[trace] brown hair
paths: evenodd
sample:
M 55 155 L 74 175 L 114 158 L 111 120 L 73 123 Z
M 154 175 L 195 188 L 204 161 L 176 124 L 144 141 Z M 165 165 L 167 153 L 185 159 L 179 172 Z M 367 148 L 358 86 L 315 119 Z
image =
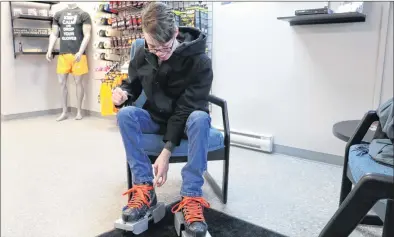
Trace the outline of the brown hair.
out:
M 165 43 L 171 40 L 174 35 L 176 31 L 176 28 L 174 14 L 172 11 L 172 9 L 165 4 L 160 2 L 150 2 L 144 9 L 142 13 L 142 30 L 149 35 L 155 40 L 159 43 Z

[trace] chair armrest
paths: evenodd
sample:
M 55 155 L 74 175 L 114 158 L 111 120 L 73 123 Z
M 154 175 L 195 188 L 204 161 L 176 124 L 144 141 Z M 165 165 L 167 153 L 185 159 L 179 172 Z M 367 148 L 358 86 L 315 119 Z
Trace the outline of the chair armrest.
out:
M 379 118 L 376 111 L 372 110 L 366 113 L 361 121 L 352 137 L 351 137 L 347 143 L 345 151 L 345 164 L 347 164 L 348 160 L 349 151 L 351 146 L 357 144 L 361 144 L 362 141 L 365 135 L 368 131 L 373 122 L 378 121 L 379 121 Z
M 365 174 L 358 183 L 359 188 L 360 186 L 364 186 L 368 192 L 373 192 L 375 196 L 376 194 L 378 197 L 378 199 L 385 199 L 389 198 L 390 199 L 394 198 L 394 191 L 393 187 L 394 183 L 393 177 L 389 175 L 377 174 Z M 377 187 L 378 189 L 380 191 L 377 191 Z
M 218 97 L 211 94 L 208 97 L 208 101 L 214 104 L 223 108 L 225 106 L 226 102 L 226 101 Z
M 226 146 L 229 146 L 230 144 L 230 131 L 228 114 L 227 103 L 226 101 L 220 98 L 213 95 L 209 95 L 208 97 L 208 101 L 220 107 L 221 107 L 222 112 L 222 116 L 224 129 L 224 142 Z
M 373 122 L 378 121 L 379 121 L 379 118 L 376 112 L 376 111 L 371 110 L 366 113 L 361 121 L 358 126 L 355 132 L 352 137 L 351 137 L 347 143 L 347 147 L 349 147 L 355 144 L 359 144 L 363 141 L 362 140 L 368 131 Z

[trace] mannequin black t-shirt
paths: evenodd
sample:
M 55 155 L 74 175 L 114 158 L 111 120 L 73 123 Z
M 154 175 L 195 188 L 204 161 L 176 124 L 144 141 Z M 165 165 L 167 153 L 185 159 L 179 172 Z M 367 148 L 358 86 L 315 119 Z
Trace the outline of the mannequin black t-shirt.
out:
M 91 24 L 91 19 L 89 14 L 78 7 L 74 9 L 65 9 L 55 13 L 53 20 L 53 25 L 58 25 L 60 32 L 60 54 L 74 54 L 78 52 L 80 48 L 83 38 L 83 24 Z

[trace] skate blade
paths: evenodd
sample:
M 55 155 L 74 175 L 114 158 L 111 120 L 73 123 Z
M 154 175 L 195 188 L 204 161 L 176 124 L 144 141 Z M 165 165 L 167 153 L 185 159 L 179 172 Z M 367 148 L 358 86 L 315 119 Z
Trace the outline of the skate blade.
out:
M 114 226 L 117 229 L 121 229 L 127 231 L 133 232 L 136 235 L 140 234 L 144 232 L 148 229 L 149 223 L 149 221 L 153 220 L 154 224 L 155 223 L 159 222 L 162 218 L 164 218 L 166 212 L 164 203 L 158 203 L 156 206 L 151 208 L 144 217 L 137 221 L 133 222 L 126 222 L 121 218 L 115 221 Z

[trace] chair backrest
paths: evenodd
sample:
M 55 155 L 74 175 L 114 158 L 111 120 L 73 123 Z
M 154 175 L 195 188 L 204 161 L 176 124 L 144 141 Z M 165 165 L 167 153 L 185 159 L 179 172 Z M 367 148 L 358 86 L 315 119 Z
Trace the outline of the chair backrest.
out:
M 134 58 L 136 51 L 138 47 L 143 47 L 145 42 L 144 43 L 144 39 L 136 39 L 133 43 L 130 52 L 130 60 L 132 60 Z M 136 101 L 135 101 L 133 105 L 141 108 L 144 104 L 146 100 L 147 99 L 145 94 L 143 90 L 142 91 L 140 95 Z
M 382 130 L 391 141 L 394 141 L 394 121 L 393 117 L 394 111 L 394 98 L 391 98 L 381 105 L 379 107 L 377 111 L 377 115 L 378 115 Z
M 377 109 L 377 114 L 379 118 L 379 124 L 378 129 L 375 134 L 378 133 L 382 134 L 380 139 L 375 138 L 380 136 L 375 136 L 371 142 L 369 146 L 369 155 L 374 159 L 379 162 L 393 166 L 394 166 L 394 154 L 393 150 L 394 136 L 394 123 L 393 119 L 394 109 L 394 105 L 393 98 L 379 106 L 378 111 Z

